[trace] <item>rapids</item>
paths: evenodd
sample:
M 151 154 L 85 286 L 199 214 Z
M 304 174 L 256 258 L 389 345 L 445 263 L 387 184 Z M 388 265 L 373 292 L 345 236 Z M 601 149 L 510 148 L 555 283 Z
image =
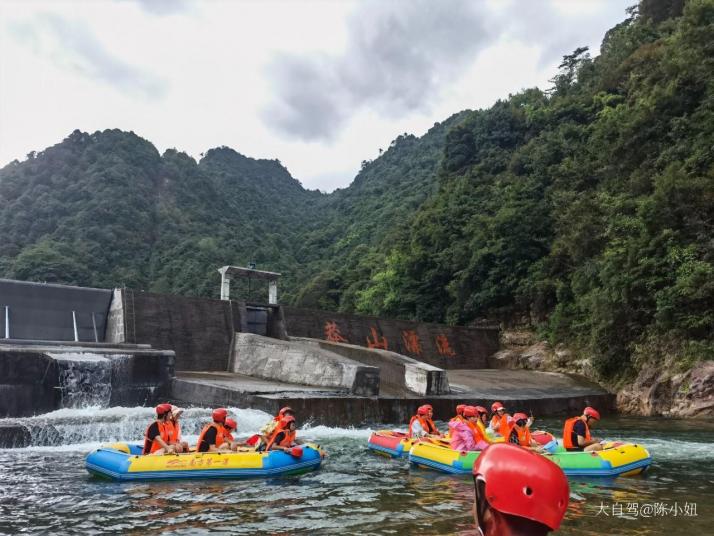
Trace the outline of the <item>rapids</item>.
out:
M 33 436 L 29 448 L 0 450 L 0 534 L 116 534 L 154 532 L 177 534 L 399 534 L 474 534 L 472 519 L 473 490 L 471 481 L 410 467 L 405 460 L 393 460 L 374 455 L 365 449 L 370 428 L 335 428 L 303 424 L 299 436 L 320 443 L 330 453 L 319 472 L 282 479 L 265 480 L 127 483 L 113 483 L 91 477 L 84 468 L 84 455 L 104 442 L 139 441 L 154 412 L 149 407 L 69 408 L 27 419 L 12 419 L 28 426 Z M 646 444 L 655 461 L 649 471 L 641 477 L 601 480 L 571 480 L 571 502 L 560 534 L 588 535 L 595 534 L 708 534 L 714 520 L 714 478 L 709 474 L 714 461 L 714 422 L 616 418 L 604 420 L 594 435 Z M 257 410 L 230 408 L 239 425 L 238 436 L 244 437 L 256 432 L 271 416 Z M 194 441 L 210 410 L 192 407 L 182 415 L 183 434 Z M 557 433 L 561 422 L 543 418 L 536 425 Z

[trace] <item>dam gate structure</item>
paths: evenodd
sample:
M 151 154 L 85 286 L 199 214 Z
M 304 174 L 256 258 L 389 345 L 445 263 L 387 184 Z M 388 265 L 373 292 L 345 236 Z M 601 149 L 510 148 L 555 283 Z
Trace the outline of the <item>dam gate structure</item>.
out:
M 149 404 L 166 400 L 189 406 L 242 406 L 274 412 L 282 405 L 290 404 L 305 418 L 327 425 L 375 422 L 403 422 L 424 401 L 433 404 L 439 418 L 448 418 L 457 402 L 481 404 L 489 397 L 526 402 L 535 411 L 571 411 L 584 403 L 612 407 L 614 397 L 597 386 L 561 375 L 526 371 L 489 370 L 488 358 L 500 349 L 498 327 L 460 327 L 305 309 L 277 304 L 277 272 L 263 272 L 269 284 L 267 304 L 231 298 L 226 278 L 261 272 L 240 267 L 222 267 L 220 299 L 181 296 L 126 289 L 91 289 L 3 280 L 0 289 L 0 311 L 6 311 L 11 337 L 0 338 L 0 395 L 14 403 L 0 402 L 0 417 L 36 414 L 72 404 Z

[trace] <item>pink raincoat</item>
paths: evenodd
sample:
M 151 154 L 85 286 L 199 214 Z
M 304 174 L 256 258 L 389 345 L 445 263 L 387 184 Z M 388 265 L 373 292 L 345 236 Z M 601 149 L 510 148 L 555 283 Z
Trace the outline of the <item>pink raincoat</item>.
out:
M 458 451 L 473 451 L 485 449 L 489 444 L 484 441 L 480 441 L 476 442 L 474 435 L 470 427 L 465 422 L 453 420 L 449 422 L 451 442 L 451 449 Z

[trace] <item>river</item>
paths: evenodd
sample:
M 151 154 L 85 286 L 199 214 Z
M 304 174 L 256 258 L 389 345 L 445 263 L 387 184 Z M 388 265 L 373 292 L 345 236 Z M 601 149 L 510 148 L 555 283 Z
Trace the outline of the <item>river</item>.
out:
M 472 516 L 473 488 L 471 480 L 409 467 L 406 460 L 393 460 L 369 453 L 365 447 L 370 430 L 305 426 L 300 435 L 321 444 L 330 454 L 319 471 L 296 477 L 270 480 L 114 483 L 91 477 L 84 468 L 84 455 L 102 442 L 139 439 L 152 414 L 149 408 L 66 409 L 26 420 L 33 430 L 32 447 L 0 450 L 0 534 L 271 534 L 438 535 L 474 533 Z M 655 462 L 644 476 L 614 479 L 571 480 L 571 501 L 559 535 L 714 534 L 714 478 L 711 474 L 714 458 L 714 421 L 613 418 L 603 420 L 597 436 L 646 444 Z M 239 436 L 252 434 L 270 417 L 263 412 L 233 408 L 239 424 Z M 185 414 L 183 430 L 195 437 L 209 410 L 191 409 Z M 558 420 L 543 419 L 537 426 L 554 432 L 562 426 Z

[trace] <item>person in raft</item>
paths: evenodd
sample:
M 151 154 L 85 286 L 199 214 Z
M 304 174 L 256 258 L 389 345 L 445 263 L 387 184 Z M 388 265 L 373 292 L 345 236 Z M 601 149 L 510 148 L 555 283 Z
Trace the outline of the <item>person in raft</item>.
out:
M 453 422 L 460 421 L 464 421 L 463 414 L 464 409 L 468 406 L 464 404 L 460 404 L 456 406 L 456 415 L 451 419 L 449 423 L 449 427 L 451 427 L 451 423 Z
M 292 453 L 292 449 L 297 445 L 296 436 L 296 424 L 295 417 L 291 415 L 287 415 L 280 420 L 265 444 L 265 451 L 276 450 Z
M 289 416 L 295 416 L 294 410 L 291 407 L 288 406 L 281 408 L 276 416 L 259 430 L 260 444 L 265 445 L 274 431 L 278 426 L 280 422 L 284 417 Z
M 451 438 L 450 445 L 453 450 L 465 452 L 466 451 L 479 451 L 488 447 L 489 443 L 485 436 L 482 433 L 477 424 L 479 417 L 476 407 L 470 406 L 466 406 L 463 411 L 463 419 L 459 421 L 453 419 L 449 422 L 450 436 Z
M 495 433 L 497 433 L 505 437 L 509 428 L 510 422 L 510 415 L 507 414 L 506 409 L 501 402 L 497 401 L 491 405 L 492 415 L 490 425 L 491 430 Z
M 590 432 L 590 427 L 594 425 L 594 421 L 600 421 L 600 415 L 598 411 L 591 407 L 586 407 L 583 411 L 582 415 L 568 419 L 565 423 L 563 433 L 563 446 L 569 451 L 599 451 L 604 448 L 599 439 L 592 438 Z
M 532 438 L 530 431 L 529 420 L 527 415 L 519 412 L 513 415 L 507 436 L 507 442 L 513 444 L 523 447 L 532 447 L 541 450 L 541 446 L 534 440 Z
M 416 414 L 410 419 L 408 435 L 411 438 L 418 438 L 431 436 L 442 437 L 439 431 L 436 427 L 433 421 L 433 409 L 431 405 L 426 404 L 419 407 Z
M 507 443 L 498 443 L 490 446 L 478 457 L 473 467 L 475 491 L 475 502 L 474 515 L 477 529 L 482 536 L 541 536 L 558 529 L 567 509 L 569 498 L 569 488 L 567 479 L 561 468 L 545 457 L 523 448 Z
M 169 419 L 166 421 L 165 425 L 168 437 L 168 444 L 174 446 L 174 451 L 177 453 L 185 453 L 189 452 L 189 444 L 181 439 L 181 429 L 179 419 L 184 410 L 174 405 L 171 405 L 171 410 Z
M 489 438 L 487 433 L 488 421 L 488 411 L 485 407 L 479 406 L 474 406 L 478 416 L 476 425 L 482 437 L 483 441 L 489 444 L 494 442 Z
M 201 432 L 199 436 L 196 448 L 196 452 L 224 452 L 230 450 L 231 446 L 228 437 L 231 435 L 226 431 L 225 424 L 227 417 L 227 410 L 224 408 L 218 408 L 212 411 L 213 422 L 206 425 Z
M 225 432 L 224 437 L 226 443 L 229 449 L 235 451 L 240 447 L 244 447 L 249 446 L 247 442 L 240 442 L 234 439 L 233 433 L 237 431 L 237 422 L 230 418 L 226 418 L 224 425 Z
M 171 411 L 171 404 L 164 403 L 156 406 L 155 411 L 157 416 L 156 420 L 149 425 L 145 431 L 144 446 L 142 454 L 146 455 L 150 454 L 155 455 L 160 455 L 170 453 L 175 453 L 176 450 L 174 445 L 169 444 L 170 439 L 166 423 L 170 419 Z

